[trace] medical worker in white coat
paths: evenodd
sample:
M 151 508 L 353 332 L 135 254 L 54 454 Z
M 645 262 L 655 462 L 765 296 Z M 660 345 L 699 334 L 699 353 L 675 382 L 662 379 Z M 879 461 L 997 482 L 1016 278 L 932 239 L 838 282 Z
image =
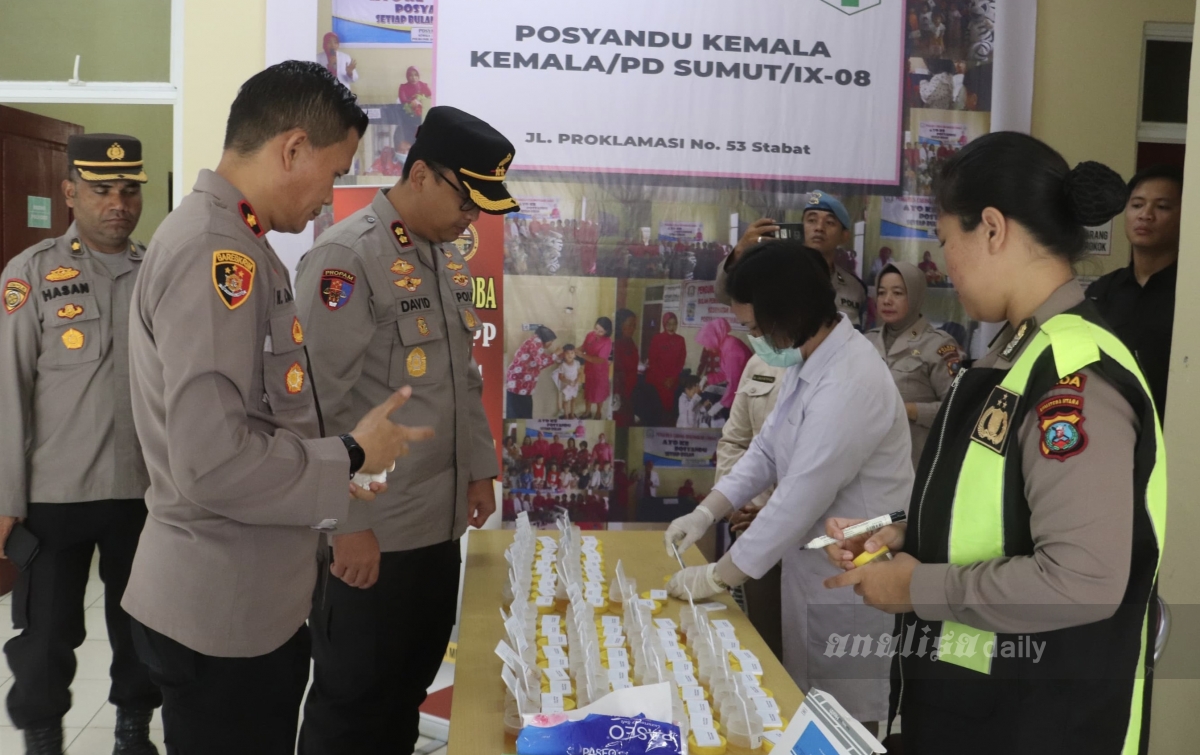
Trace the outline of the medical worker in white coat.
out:
M 873 616 L 852 591 L 826 591 L 822 581 L 840 572 L 819 549 L 803 550 L 808 540 L 824 535 L 826 518 L 840 516 L 867 519 L 906 509 L 913 482 L 910 433 L 903 401 L 889 372 L 872 344 L 837 310 L 827 268 L 819 254 L 795 241 L 769 241 L 749 250 L 725 281 L 736 317 L 749 328 L 755 352 L 769 363 L 786 368 L 776 407 L 746 453 L 695 511 L 672 522 L 665 535 L 669 551 L 672 544 L 682 550 L 698 541 L 713 523 L 745 505 L 770 485 L 777 487 L 756 519 L 718 563 L 687 568 L 674 575 L 667 588 L 674 597 L 708 597 L 762 575 L 782 560 L 782 619 L 785 667 L 803 692 L 815 687 L 831 693 L 859 721 L 870 724 L 887 718 L 890 658 L 876 653 L 879 640 L 892 634 L 893 620 Z M 852 643 L 863 635 L 873 638 L 869 649 Z

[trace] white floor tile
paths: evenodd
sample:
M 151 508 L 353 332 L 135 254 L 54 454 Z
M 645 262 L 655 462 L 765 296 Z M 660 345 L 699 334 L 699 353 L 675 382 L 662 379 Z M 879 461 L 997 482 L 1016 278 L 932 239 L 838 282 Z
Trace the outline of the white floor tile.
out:
M 104 588 L 103 582 L 97 577 L 90 578 L 85 592 L 84 603 L 85 607 L 103 606 Z
M 0 727 L 8 727 L 12 725 L 7 712 L 7 708 L 4 702 L 13 683 L 12 677 L 0 685 Z M 0 745 L 0 753 L 8 754 Z
M 7 661 L 7 656 L 0 652 L 0 683 L 6 682 L 12 678 L 12 673 Z
M 22 630 L 15 629 L 12 625 L 11 620 L 7 617 L 3 617 L 0 621 L 0 646 L 9 639 L 20 634 Z
M 110 680 L 110 668 L 112 661 L 112 655 L 111 648 L 107 639 L 87 639 L 76 651 L 77 667 L 75 679 L 80 680 L 92 679 L 97 680 Z
M 0 605 L 9 605 L 10 603 L 11 593 L 8 593 L 3 596 L 0 596 Z
M 106 703 L 91 721 L 88 726 L 90 728 L 104 728 L 111 729 L 115 728 L 116 722 L 116 707 L 110 703 Z M 151 729 L 161 731 L 163 727 L 161 715 L 161 708 L 155 710 L 151 723 Z
M 85 625 L 87 638 L 91 640 L 103 640 L 107 641 L 108 637 L 104 606 L 102 603 L 85 609 Z
M 108 679 L 97 680 L 89 679 L 76 679 L 71 686 L 72 698 L 72 708 L 64 718 L 64 726 L 84 728 L 96 715 L 107 702 L 111 683 Z

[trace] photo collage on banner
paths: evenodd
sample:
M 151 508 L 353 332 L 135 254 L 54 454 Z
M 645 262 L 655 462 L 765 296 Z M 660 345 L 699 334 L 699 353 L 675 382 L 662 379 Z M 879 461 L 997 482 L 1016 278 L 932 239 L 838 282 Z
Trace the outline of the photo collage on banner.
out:
M 459 243 L 478 250 L 470 261 L 477 308 L 489 331 L 476 341 L 489 418 L 502 446 L 505 520 L 523 511 L 548 526 L 559 509 L 586 526 L 661 526 L 700 502 L 716 482 L 718 445 L 751 350 L 746 333 L 716 289 L 717 272 L 750 224 L 762 217 L 800 226 L 816 190 L 840 198 L 852 220 L 833 258 L 837 267 L 861 280 L 869 295 L 860 316 L 865 328 L 874 327 L 874 289 L 880 270 L 893 258 L 918 264 L 930 284 L 924 314 L 970 349 L 974 328 L 957 300 L 935 237 L 931 181 L 940 163 L 990 128 L 994 7 L 992 0 L 805 0 L 748 5 L 731 26 L 726 2 L 696 0 L 684 11 L 627 0 L 591 6 L 532 0 L 501 22 L 465 0 L 396 3 L 377 0 L 320 0 L 315 54 L 357 94 L 371 121 L 350 174 L 339 181 L 339 208 L 319 226 L 364 206 L 379 189 L 397 181 L 418 127 L 432 105 L 453 105 L 489 121 L 516 145 L 506 181 L 521 210 L 501 217 L 482 215 Z

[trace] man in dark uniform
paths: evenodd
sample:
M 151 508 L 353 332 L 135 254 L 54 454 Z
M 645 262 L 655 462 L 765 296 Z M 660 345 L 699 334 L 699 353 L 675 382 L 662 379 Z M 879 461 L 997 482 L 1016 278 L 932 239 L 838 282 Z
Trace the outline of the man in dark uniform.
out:
M 337 755 L 341 753 L 411 753 L 418 737 L 419 707 L 440 666 L 455 620 L 460 569 L 460 539 L 469 525 L 481 526 L 495 509 L 494 479 L 500 471 L 481 397 L 482 383 L 471 345 L 482 325 L 473 305 L 473 278 L 454 241 L 484 212 L 499 215 L 519 209 L 502 182 L 516 150 L 506 138 L 483 121 L 452 107 L 431 108 L 407 159 L 400 182 L 376 194 L 372 204 L 332 227 L 300 262 L 297 273 L 297 304 L 306 329 L 318 396 L 329 433 L 346 432 L 381 397 L 410 384 L 413 397 L 394 418 L 409 425 L 433 426 L 436 436 L 397 464 L 391 490 L 370 507 L 361 507 L 337 527 L 332 539 L 331 579 L 318 579 L 310 623 L 313 629 L 314 682 L 307 699 L 298 751 L 304 755 Z
M 1129 349 L 1134 352 L 1143 370 L 1160 417 L 1165 419 L 1168 374 L 1172 337 L 1180 238 L 1183 173 L 1179 167 L 1159 165 L 1145 169 L 1134 176 L 1129 183 L 1130 196 L 1125 211 L 1125 230 L 1131 245 L 1131 260 L 1128 266 L 1101 277 L 1088 288 L 1087 296 L 1095 302 L 1101 314 Z
M 116 754 L 155 753 L 148 737 L 152 711 L 161 704 L 161 696 L 134 652 L 128 616 L 120 606 L 146 513 L 144 497 L 149 483 L 131 411 L 128 360 L 128 325 L 131 294 L 146 249 L 130 239 L 142 213 L 142 184 L 146 182 L 139 140 L 125 135 L 94 134 L 71 137 L 68 144 L 69 175 L 62 188 L 76 219 L 64 236 L 44 241 L 15 257 L 4 271 L 4 313 L 0 315 L 0 405 L 5 406 L 6 432 L 0 436 L 0 548 L 19 519 L 40 541 L 39 553 L 17 582 L 13 596 L 13 624 L 23 632 L 6 643 L 5 652 L 15 680 L 7 696 L 9 717 L 25 733 L 26 751 L 32 755 L 59 755 L 64 747 L 61 720 L 71 707 L 70 687 L 77 667 L 74 652 L 85 640 L 84 597 L 94 552 L 99 547 L 108 635 L 113 655 L 109 701 L 117 706 Z

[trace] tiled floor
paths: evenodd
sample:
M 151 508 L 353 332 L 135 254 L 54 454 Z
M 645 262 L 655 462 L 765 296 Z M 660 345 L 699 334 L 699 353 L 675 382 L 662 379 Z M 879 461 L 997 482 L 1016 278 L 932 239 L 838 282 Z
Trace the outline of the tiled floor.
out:
M 85 598 L 87 638 L 76 654 L 78 664 L 76 676 L 72 687 L 73 707 L 64 720 L 64 741 L 68 755 L 110 755 L 113 747 L 116 710 L 107 700 L 110 683 L 108 673 L 111 660 L 103 609 L 103 585 L 99 579 L 95 559 Z M 0 716 L 0 755 L 18 755 L 24 752 L 22 733 L 13 727 L 6 711 Z M 0 598 L 0 646 L 18 632 L 11 627 L 9 595 Z M 445 755 L 445 743 L 423 737 L 418 742 L 417 755 Z M 0 704 L 5 698 L 13 682 L 5 657 L 0 652 Z M 161 753 L 165 753 L 161 717 L 157 711 L 151 725 L 151 737 Z

